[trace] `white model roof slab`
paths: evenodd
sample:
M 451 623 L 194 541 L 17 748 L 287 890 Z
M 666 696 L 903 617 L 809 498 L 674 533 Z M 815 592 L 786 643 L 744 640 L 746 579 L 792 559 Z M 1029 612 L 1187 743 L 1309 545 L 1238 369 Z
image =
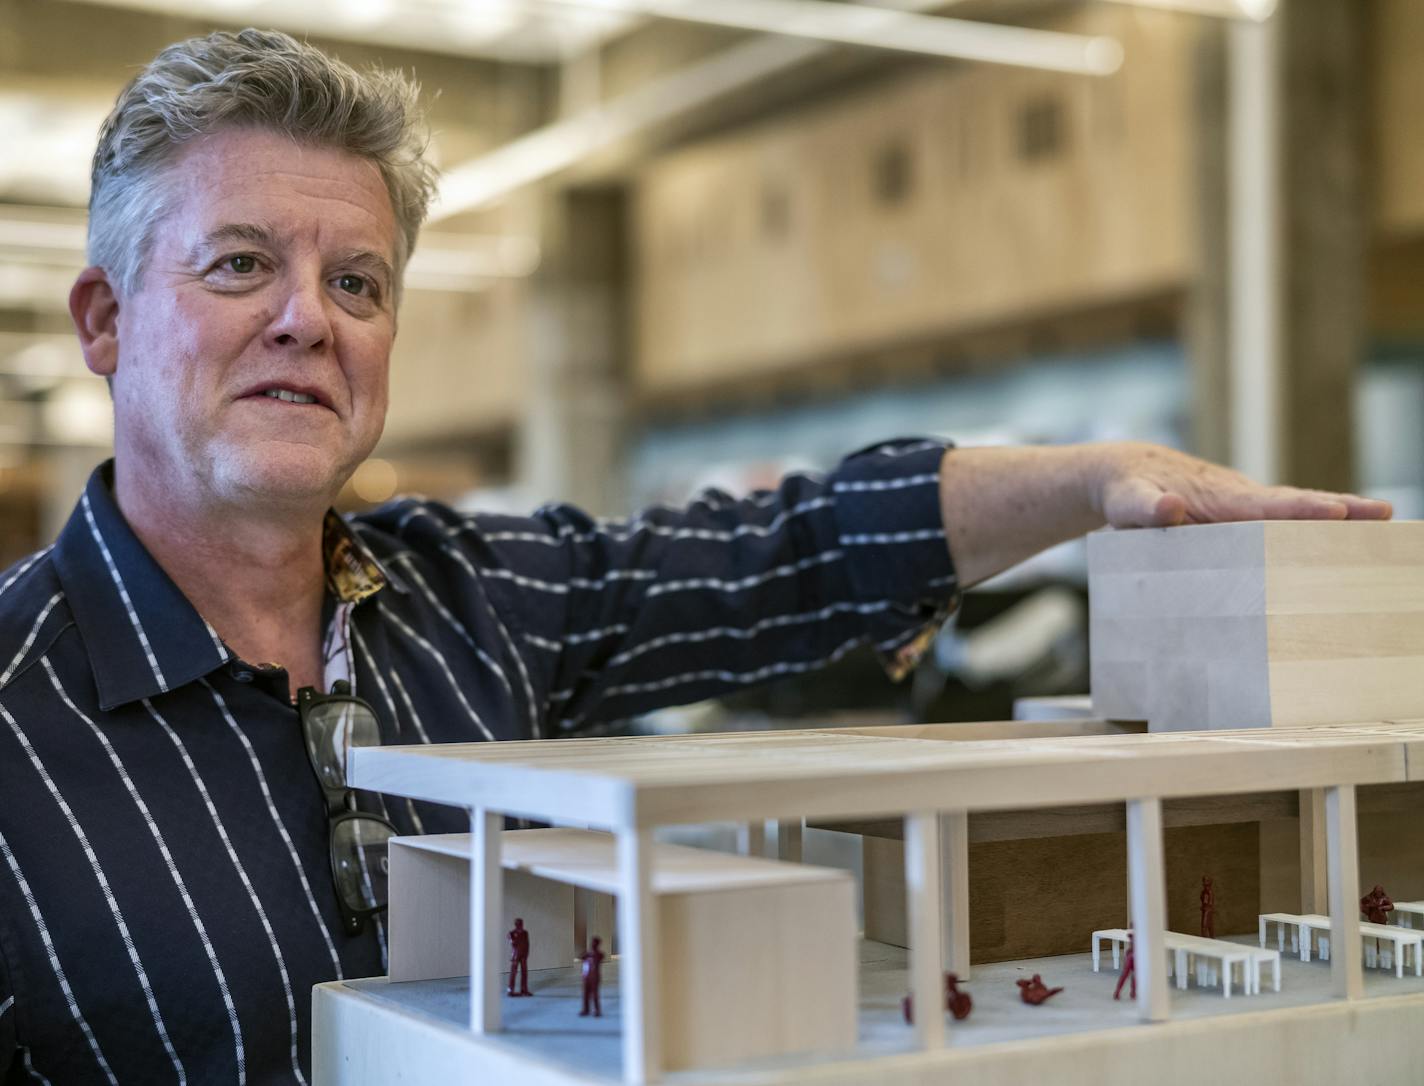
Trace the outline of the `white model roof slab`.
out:
M 358 788 L 567 824 L 618 828 L 692 822 L 885 816 L 920 810 L 986 810 L 1407 781 L 1424 778 L 1424 720 L 1291 729 L 970 741 L 933 740 L 835 730 L 366 748 L 352 751 L 351 781 Z

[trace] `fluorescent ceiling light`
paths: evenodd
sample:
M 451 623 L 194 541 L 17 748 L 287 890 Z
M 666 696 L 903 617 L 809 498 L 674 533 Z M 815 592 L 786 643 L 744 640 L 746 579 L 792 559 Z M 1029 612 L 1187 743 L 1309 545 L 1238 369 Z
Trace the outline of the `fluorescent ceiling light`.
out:
M 1113 39 L 947 18 L 864 4 L 818 0 L 623 0 L 541 0 L 545 3 L 628 14 L 642 15 L 919 54 L 1088 75 L 1111 75 L 1122 63 L 1122 47 Z
M 1109 2 L 1135 6 L 1150 7 L 1212 17 L 1264 21 L 1274 14 L 1278 6 L 1277 0 L 1104 0 Z
M 519 137 L 481 156 L 445 171 L 429 219 L 435 221 L 488 205 L 525 186 L 551 176 L 670 119 L 710 103 L 720 97 L 826 53 L 833 46 L 823 39 L 762 35 L 656 79 L 594 109 Z M 821 5 L 829 7 L 856 7 L 880 16 L 906 17 L 906 12 L 942 7 L 942 0 L 896 0 L 896 9 L 873 9 L 860 5 Z M 1009 28 L 992 28 L 1013 30 L 1017 41 L 1035 42 L 1040 32 Z M 1079 43 L 1108 41 L 1120 60 L 1121 48 L 1112 39 L 1078 38 Z
M 522 0 L 87 0 L 92 3 L 238 25 L 270 26 L 303 37 L 310 35 L 388 47 L 404 47 L 448 55 L 486 57 L 495 60 L 529 63 L 550 63 L 592 48 L 636 24 L 638 17 L 615 11 L 591 11 L 575 17 Z

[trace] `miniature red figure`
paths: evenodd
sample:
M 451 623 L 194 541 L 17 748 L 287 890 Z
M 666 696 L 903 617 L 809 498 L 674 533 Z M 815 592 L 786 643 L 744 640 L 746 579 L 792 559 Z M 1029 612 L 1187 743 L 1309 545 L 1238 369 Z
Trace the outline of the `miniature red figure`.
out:
M 1046 987 L 1039 974 L 1034 974 L 1031 979 L 1020 979 L 1015 982 L 1020 989 L 1023 1002 L 1033 1005 L 1038 1005 L 1062 991 L 1062 986 L 1050 989 Z
M 959 980 L 955 973 L 946 973 L 946 1000 L 947 1008 L 952 1014 L 954 1019 L 961 1020 L 967 1017 L 972 1009 L 972 997 L 966 992 L 960 991 L 958 987 Z
M 1127 946 L 1124 957 L 1122 970 L 1114 994 L 1114 999 L 1118 1000 L 1124 984 L 1130 979 L 1130 998 L 1136 999 L 1135 958 L 1133 936 L 1129 934 Z
M 1214 938 L 1214 894 L 1212 880 L 1209 876 L 1203 875 L 1202 880 L 1202 888 L 1200 897 L 1201 911 L 1201 936 L 1207 938 Z
M 602 940 L 596 936 L 591 939 L 591 948 L 580 956 L 582 963 L 582 984 L 583 1004 L 580 1016 L 589 1016 L 590 1001 L 593 1007 L 593 1016 L 601 1018 L 601 1005 L 599 995 L 600 974 L 601 964 L 605 957 L 600 948 Z
M 1380 884 L 1376 884 L 1370 892 L 1363 897 L 1360 902 L 1361 911 L 1365 914 L 1368 922 L 1382 924 L 1387 923 L 1387 913 L 1394 909 L 1393 902 Z
M 530 949 L 530 934 L 524 927 L 522 918 L 515 918 L 513 929 L 508 932 L 511 953 L 508 992 L 508 996 L 532 996 L 528 984 L 528 960 Z M 515 991 L 516 973 L 520 974 L 521 982 L 519 992 Z
M 960 991 L 958 987 L 959 980 L 955 973 L 945 973 L 946 993 L 946 1008 L 956 1020 L 962 1020 L 968 1016 L 972 1008 L 972 997 L 966 992 Z M 906 995 L 902 1000 L 902 1013 L 907 1024 L 913 1024 L 913 995 Z

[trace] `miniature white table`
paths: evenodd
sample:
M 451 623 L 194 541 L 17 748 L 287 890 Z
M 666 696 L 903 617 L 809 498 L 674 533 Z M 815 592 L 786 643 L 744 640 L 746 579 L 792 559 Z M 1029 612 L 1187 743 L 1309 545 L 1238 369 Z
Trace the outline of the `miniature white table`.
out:
M 1328 961 L 1330 956 L 1329 937 L 1332 922 L 1328 916 L 1312 914 L 1269 913 L 1260 915 L 1258 919 L 1259 945 L 1265 948 L 1269 923 L 1277 923 L 1278 949 L 1284 951 L 1285 930 L 1291 929 L 1291 950 L 1298 951 L 1301 962 L 1310 962 L 1312 935 L 1319 931 L 1319 956 L 1322 961 Z
M 1410 901 L 1408 902 L 1394 902 L 1395 923 L 1401 926 L 1409 928 L 1414 926 L 1413 915 L 1424 916 L 1424 901 Z
M 1100 962 L 1101 941 L 1107 941 L 1111 947 L 1113 966 L 1115 970 L 1120 968 L 1120 946 L 1126 946 L 1129 941 L 1130 935 L 1129 930 L 1122 928 L 1095 930 L 1092 935 L 1092 950 L 1093 972 L 1099 972 Z
M 1220 962 L 1222 991 L 1225 998 L 1231 998 L 1232 969 L 1240 964 L 1242 972 L 1242 988 L 1245 995 L 1259 993 L 1260 950 L 1246 945 L 1198 936 L 1168 931 L 1164 935 L 1166 946 L 1174 954 L 1177 985 L 1179 989 L 1186 989 L 1191 957 L 1206 961 L 1214 960 Z M 1274 954 L 1275 988 L 1279 992 L 1279 952 L 1270 952 Z M 1198 984 L 1203 983 L 1199 975 Z
M 1394 952 L 1394 964 L 1396 976 L 1402 978 L 1406 952 L 1412 948 L 1414 952 L 1413 958 L 1416 976 L 1424 976 L 1424 930 L 1364 922 L 1360 923 L 1361 936 L 1365 941 L 1365 965 L 1371 967 L 1375 965 L 1378 940 L 1388 941 Z M 1381 964 L 1386 968 L 1391 964 L 1387 955 Z M 1374 946 L 1368 940 L 1376 940 Z

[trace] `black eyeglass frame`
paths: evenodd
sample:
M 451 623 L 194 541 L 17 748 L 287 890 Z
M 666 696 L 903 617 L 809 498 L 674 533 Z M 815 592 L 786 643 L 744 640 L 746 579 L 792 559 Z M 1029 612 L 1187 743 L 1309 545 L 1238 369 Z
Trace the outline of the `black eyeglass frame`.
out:
M 338 680 L 329 694 L 323 694 L 313 687 L 301 687 L 297 693 L 297 709 L 308 761 L 325 799 L 328 821 L 328 858 L 337 907 L 348 935 L 359 935 L 363 929 L 366 918 L 385 911 L 390 905 L 386 902 L 363 908 L 353 908 L 344 897 L 336 847 L 338 826 L 349 821 L 367 821 L 385 827 L 393 837 L 399 833 L 390 821 L 378 815 L 358 810 L 356 806 L 356 790 L 347 784 L 337 787 L 329 786 L 324 778 L 314 750 L 312 726 L 309 719 L 312 710 L 319 706 L 334 703 L 346 703 L 369 712 L 373 720 L 379 720 L 374 709 L 368 702 L 351 694 L 349 684 Z M 342 781 L 346 782 L 346 767 L 343 763 L 340 767 Z

